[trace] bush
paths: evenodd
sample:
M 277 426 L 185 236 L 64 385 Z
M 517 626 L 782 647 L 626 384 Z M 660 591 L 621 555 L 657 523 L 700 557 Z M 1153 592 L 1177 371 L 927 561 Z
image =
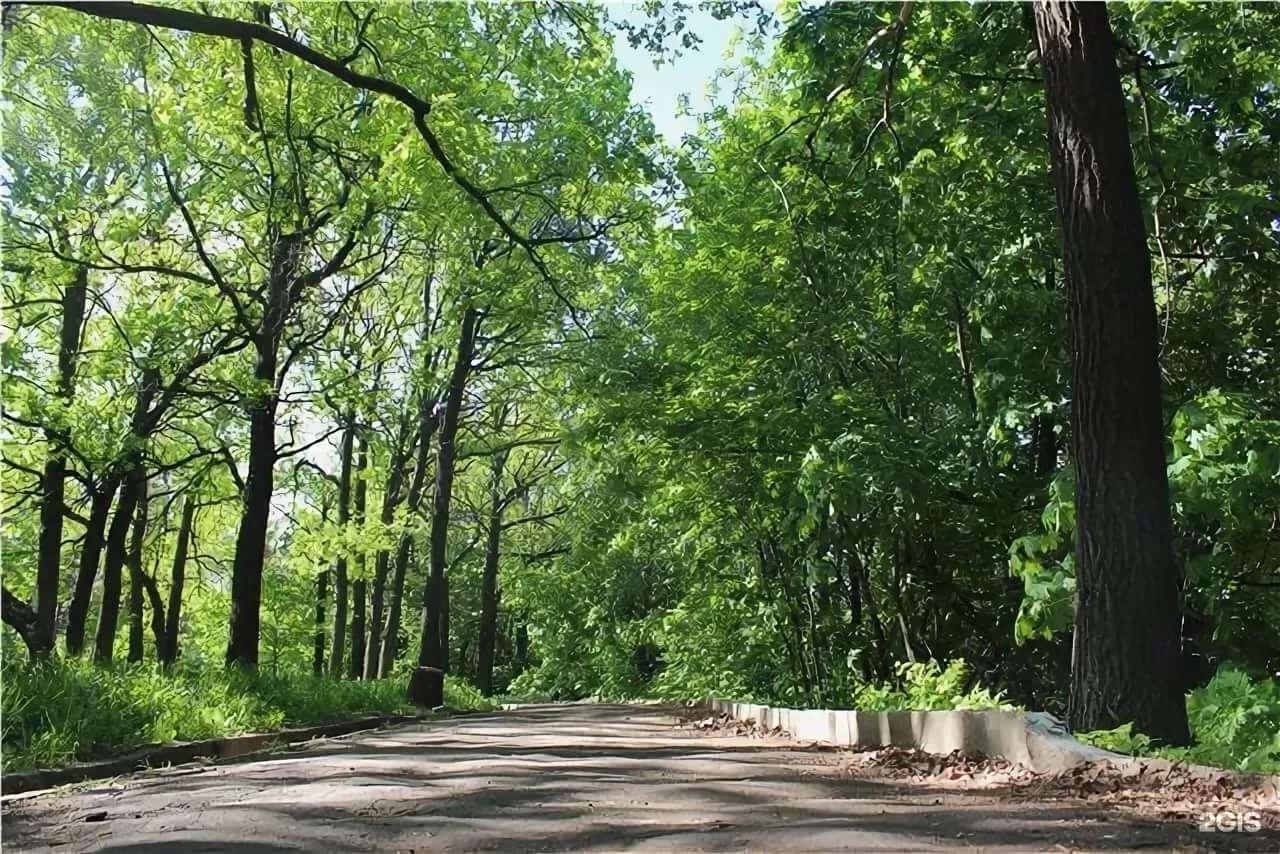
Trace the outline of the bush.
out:
M 864 685 L 854 695 L 854 708 L 867 711 L 985 709 L 995 708 L 1013 710 L 1013 706 L 1004 702 L 1002 693 L 993 694 L 985 687 L 975 684 L 967 688 L 971 679 L 969 668 L 964 659 L 955 659 L 944 668 L 934 661 L 919 663 L 900 663 L 896 669 L 903 687 Z
M 377 714 L 411 713 L 414 709 L 404 698 L 405 680 L 397 678 L 364 682 L 332 679 L 296 671 L 248 673 L 216 667 L 179 667 L 170 673 L 161 673 L 152 665 L 121 665 L 101 667 L 79 660 L 56 660 L 30 666 L 7 661 L 3 668 L 3 770 L 59 766 L 72 761 L 96 758 L 151 743 L 206 739 L 253 731 L 269 731 L 288 726 L 313 725 Z M 449 676 L 445 685 L 446 705 L 459 710 L 494 708 L 492 704 L 464 681 Z
M 1194 743 L 1186 748 L 1155 748 L 1147 736 L 1134 732 L 1132 723 L 1114 729 L 1075 734 L 1080 741 L 1117 752 L 1140 756 L 1156 756 L 1235 770 L 1258 772 L 1280 772 L 1280 685 L 1272 678 L 1251 679 L 1245 671 L 1226 663 L 1206 685 L 1191 692 L 1187 698 L 1187 710 Z

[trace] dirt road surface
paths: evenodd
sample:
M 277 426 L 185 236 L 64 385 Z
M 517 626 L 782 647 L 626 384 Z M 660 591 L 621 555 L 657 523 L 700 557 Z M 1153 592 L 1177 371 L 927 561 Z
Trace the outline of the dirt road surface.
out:
M 1185 823 L 1152 820 L 1065 797 L 1031 797 L 996 787 L 971 791 L 853 775 L 838 751 L 805 748 L 782 738 L 763 738 L 677 726 L 674 710 L 656 706 L 562 705 L 470 716 L 361 734 L 239 764 L 180 768 L 9 801 L 3 813 L 3 851 L 292 852 L 491 850 L 538 851 L 638 849 L 660 851 L 933 851 L 975 846 L 987 851 L 1160 850 L 1280 850 L 1280 834 L 1203 834 Z

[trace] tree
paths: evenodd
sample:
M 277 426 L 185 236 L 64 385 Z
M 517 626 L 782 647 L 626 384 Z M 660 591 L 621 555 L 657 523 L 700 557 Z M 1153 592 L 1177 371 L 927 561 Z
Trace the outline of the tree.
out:
M 428 578 L 424 587 L 418 665 L 410 679 L 407 694 L 409 700 L 419 706 L 432 708 L 443 704 L 443 676 L 447 666 L 447 636 L 442 633 L 447 600 L 445 571 L 447 542 L 456 456 L 455 446 L 463 397 L 472 366 L 477 330 L 481 315 L 475 306 L 467 306 L 463 310 L 450 380 L 441 417 L 439 445 L 436 461 L 436 479 L 432 506 Z
M 1072 454 L 1076 475 L 1076 547 L 1077 597 L 1070 710 L 1070 725 L 1079 730 L 1107 729 L 1132 721 L 1139 730 L 1170 745 L 1189 742 L 1180 649 L 1179 573 L 1174 556 L 1165 458 L 1156 317 L 1142 208 L 1137 188 L 1114 43 L 1105 5 L 1050 1 L 1035 5 L 1035 18 L 1046 87 L 1053 172 L 1062 227 L 1072 374 Z

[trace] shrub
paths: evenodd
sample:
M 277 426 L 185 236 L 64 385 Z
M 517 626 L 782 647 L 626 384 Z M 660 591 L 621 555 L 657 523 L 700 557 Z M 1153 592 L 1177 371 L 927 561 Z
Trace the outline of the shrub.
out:
M 1147 736 L 1134 731 L 1131 723 L 1114 729 L 1074 734 L 1080 741 L 1117 752 L 1140 756 L 1157 756 L 1235 770 L 1258 772 L 1280 772 L 1280 685 L 1272 678 L 1251 679 L 1246 672 L 1230 664 L 1224 664 L 1210 682 L 1187 695 L 1187 710 L 1194 743 L 1186 748 L 1155 747 Z
M 944 668 L 934 661 L 918 663 L 900 663 L 896 668 L 902 687 L 864 685 L 854 695 L 854 708 L 869 711 L 979 709 L 999 708 L 1013 710 L 1013 706 L 1004 702 L 1001 691 L 993 694 L 986 688 L 977 684 L 969 685 L 971 678 L 968 666 L 963 659 L 955 659 Z

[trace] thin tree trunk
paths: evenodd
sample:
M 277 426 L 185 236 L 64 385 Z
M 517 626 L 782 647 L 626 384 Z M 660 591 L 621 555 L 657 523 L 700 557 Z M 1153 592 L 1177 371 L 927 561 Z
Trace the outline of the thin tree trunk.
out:
M 977 418 L 977 404 L 974 371 L 970 349 L 967 311 L 961 301 L 958 291 L 953 290 L 952 295 L 954 315 L 954 324 L 957 349 L 961 370 L 966 402 L 971 416 Z
M 1167 744 L 1186 744 L 1189 738 L 1180 662 L 1178 571 L 1174 556 L 1163 435 L 1156 315 L 1146 237 L 1127 128 L 1124 102 L 1106 5 L 1056 1 L 1035 4 L 1034 12 L 1045 82 L 1051 156 L 1062 228 L 1072 376 L 1071 430 L 1076 471 L 1076 548 L 1077 600 L 1069 720 L 1078 731 L 1110 728 L 1132 721 L 1139 730 Z
M 375 559 L 375 567 L 371 590 L 367 639 L 364 663 L 364 679 L 373 679 L 380 676 L 383 622 L 385 617 L 386 589 L 391 563 L 391 552 L 387 549 L 379 549 Z M 404 479 L 405 451 L 402 445 L 397 444 L 389 458 L 387 483 L 380 512 L 380 523 L 387 529 L 394 523 L 395 510 L 404 499 L 403 491 Z M 402 437 L 408 428 L 403 428 L 401 432 Z
M 127 535 L 134 521 L 134 510 L 145 488 L 144 447 L 147 438 L 146 415 L 158 389 L 160 377 L 157 369 L 149 368 L 143 372 L 137 392 L 131 422 L 131 433 L 121 466 L 123 473 L 123 483 L 106 539 L 103 574 L 102 597 L 96 634 L 94 660 L 100 662 L 112 661 L 121 602 L 122 574 L 127 558 Z
M 161 663 L 167 666 L 173 664 L 177 659 L 179 652 L 179 639 L 183 591 L 185 584 L 185 568 L 189 553 L 191 534 L 193 528 L 196 503 L 189 494 L 183 500 L 183 507 L 178 532 L 172 568 L 163 642 L 158 652 Z
M 108 533 L 105 549 L 102 594 L 95 637 L 94 660 L 101 663 L 109 662 L 113 659 L 115 639 L 121 602 L 122 572 L 127 556 L 127 535 L 133 523 L 133 515 L 140 489 L 140 470 L 130 471 L 122 487 Z
M 1033 474 L 1037 479 L 1045 478 L 1054 473 L 1057 467 L 1058 447 L 1058 442 L 1054 427 L 1053 415 L 1049 413 L 1040 413 L 1033 418 L 1032 427 Z
M 516 674 L 522 672 L 527 666 L 529 658 L 529 635 L 527 625 L 522 621 L 515 627 L 515 658 L 513 670 Z
M 63 429 L 47 429 L 46 435 L 50 448 L 41 479 L 40 522 L 35 594 L 32 603 L 36 618 L 33 640 L 33 654 L 37 657 L 48 655 L 54 645 L 59 588 L 65 495 L 66 461 L 64 446 L 71 439 Z M 58 396 L 67 404 L 73 397 L 75 367 L 84 315 L 87 289 L 87 268 L 79 267 L 73 282 L 63 290 L 58 364 L 59 368 Z
M 440 670 L 445 673 L 450 672 L 451 663 L 450 657 L 451 603 L 449 580 L 447 572 L 440 581 L 438 602 L 440 611 L 439 626 Z
M 440 706 L 443 701 L 443 682 L 426 669 L 433 669 L 442 673 L 447 669 L 447 639 L 442 637 L 447 599 L 445 572 L 447 537 L 455 464 L 455 444 L 462 401 L 474 351 L 478 312 L 470 307 L 464 311 L 451 379 L 441 426 L 432 517 L 428 581 L 425 586 L 421 625 L 421 646 L 418 659 L 419 668 L 409 683 L 408 698 L 417 705 L 428 707 Z
M 127 659 L 130 663 L 142 662 L 144 656 L 145 630 L 143 566 L 144 549 L 149 507 L 148 489 L 145 472 L 142 477 L 135 508 L 135 516 L 129 550 L 128 561 L 130 575 L 129 624 L 129 637 Z
M 498 573 L 504 504 L 501 486 L 506 457 L 505 453 L 498 453 L 493 457 L 486 545 L 481 591 L 481 607 L 479 624 L 476 681 L 477 688 L 486 696 L 493 694 L 493 675 L 498 603 Z
M 68 656 L 78 656 L 83 652 L 88 615 L 103 549 L 105 545 L 107 524 L 115 495 L 120 483 L 120 477 L 109 475 L 94 490 L 91 497 L 90 511 L 80 555 L 80 560 L 72 597 L 68 607 L 65 642 Z
M 412 535 L 404 533 L 399 543 L 393 569 L 386 617 L 382 630 L 377 677 L 384 678 L 390 674 L 399 651 L 398 642 L 402 613 L 402 606 L 406 575 L 412 549 Z
M 366 627 L 367 583 L 365 579 L 366 553 L 362 546 L 355 555 L 355 578 L 352 585 L 352 600 L 351 640 L 348 675 L 352 679 L 362 679 L 364 672 L 364 657 L 366 645 Z M 361 434 L 357 456 L 354 507 L 353 519 L 358 530 L 363 528 L 367 498 L 368 451 L 366 438 Z
M 345 548 L 334 563 L 333 577 L 334 581 L 334 610 L 329 659 L 329 674 L 335 677 L 342 677 L 345 659 L 348 607 L 348 564 Z M 337 524 L 344 529 L 350 518 L 352 463 L 355 431 L 354 417 L 349 415 L 341 440 L 340 453 L 341 466 L 338 490 Z
M 381 644 L 377 674 L 381 678 L 387 676 L 393 667 L 396 656 L 402 614 L 405 580 L 413 543 L 413 534 L 407 530 L 400 537 L 395 558 L 386 619 L 381 629 Z M 431 460 L 431 443 L 439 423 L 435 412 L 436 398 L 424 385 L 418 396 L 417 430 L 418 452 L 414 470 L 406 498 L 408 517 L 413 518 L 418 512 Z M 424 279 L 422 295 L 423 338 L 422 351 L 423 377 L 429 377 L 435 362 L 429 344 L 432 331 L 432 311 L 431 296 L 432 278 L 429 274 Z
M 315 604 L 314 627 L 313 672 L 317 677 L 323 675 L 325 668 L 325 653 L 326 627 L 325 606 L 329 577 L 329 569 L 323 569 L 317 575 Z

